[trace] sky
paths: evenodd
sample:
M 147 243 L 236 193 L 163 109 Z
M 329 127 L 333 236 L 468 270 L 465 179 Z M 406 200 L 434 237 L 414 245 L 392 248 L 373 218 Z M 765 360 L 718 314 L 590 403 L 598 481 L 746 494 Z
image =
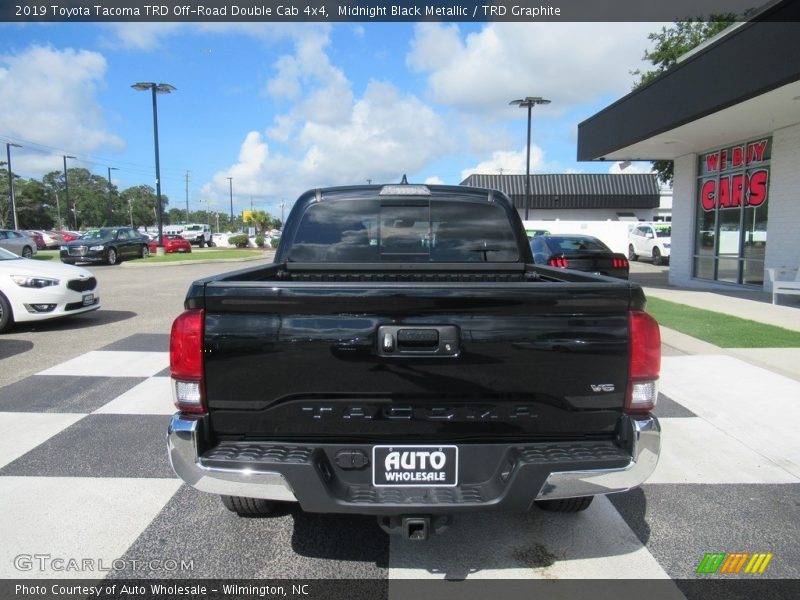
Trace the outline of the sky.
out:
M 234 213 L 253 207 L 279 215 L 306 189 L 336 185 L 396 182 L 406 173 L 410 182 L 458 184 L 471 173 L 525 174 L 527 111 L 508 104 L 513 99 L 539 95 L 552 101 L 532 111 L 531 173 L 619 173 L 618 163 L 576 162 L 577 124 L 629 92 L 636 78 L 630 71 L 651 67 L 641 59 L 651 43 L 646 37 L 664 24 L 638 23 L 111 23 L 0 24 L 0 141 L 22 144 L 12 154 L 13 171 L 25 177 L 40 177 L 46 172 L 63 169 L 62 154 L 75 155 L 68 167 L 84 167 L 105 178 L 111 166 L 113 183 L 121 188 L 155 182 L 151 94 L 130 88 L 139 81 L 170 83 L 177 90 L 157 97 L 162 191 L 178 209 L 186 206 L 186 170 L 190 209 L 230 210 L 228 177 L 232 178 Z M 649 172 L 649 163 L 635 163 L 624 172 Z

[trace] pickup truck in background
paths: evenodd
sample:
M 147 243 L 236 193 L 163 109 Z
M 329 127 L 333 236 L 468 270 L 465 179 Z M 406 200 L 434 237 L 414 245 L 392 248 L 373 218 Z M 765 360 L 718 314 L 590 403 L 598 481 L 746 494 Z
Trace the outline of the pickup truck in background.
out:
M 180 235 L 191 244 L 196 244 L 199 248 L 203 248 L 205 246 L 213 247 L 214 243 L 212 239 L 212 235 L 210 225 L 206 224 L 187 224 L 181 232 Z
M 546 510 L 573 512 L 587 508 L 595 495 L 625 491 L 642 483 L 655 470 L 660 448 L 660 428 L 654 415 L 660 364 L 660 340 L 657 322 L 644 311 L 645 299 L 640 286 L 618 279 L 534 264 L 525 231 L 510 200 L 497 191 L 456 186 L 404 185 L 323 188 L 303 194 L 291 209 L 274 262 L 196 281 L 189 289 L 184 311 L 173 323 L 170 345 L 173 397 L 178 409 L 168 430 L 168 452 L 176 474 L 198 490 L 221 495 L 225 506 L 241 515 L 267 515 L 281 502 L 297 502 L 306 512 L 374 514 L 384 529 L 417 541 L 445 528 L 458 513 L 487 510 L 527 511 L 535 505 Z

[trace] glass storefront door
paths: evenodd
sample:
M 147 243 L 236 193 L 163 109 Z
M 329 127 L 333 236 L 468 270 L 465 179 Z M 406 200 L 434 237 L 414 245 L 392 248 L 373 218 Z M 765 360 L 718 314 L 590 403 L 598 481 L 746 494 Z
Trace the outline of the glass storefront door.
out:
M 694 258 L 694 277 L 730 283 L 761 286 L 764 279 L 764 261 L 767 237 L 768 187 L 771 138 L 762 138 L 700 155 L 698 168 Z

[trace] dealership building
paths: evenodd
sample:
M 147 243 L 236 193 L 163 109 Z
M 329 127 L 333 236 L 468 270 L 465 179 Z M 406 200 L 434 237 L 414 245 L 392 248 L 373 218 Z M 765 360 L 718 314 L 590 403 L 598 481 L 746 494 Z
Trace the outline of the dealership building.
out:
M 800 268 L 800 23 L 798 17 L 799 0 L 785 0 L 773 4 L 749 22 L 734 25 L 681 58 L 676 65 L 645 86 L 640 87 L 579 125 L 578 159 L 614 161 L 643 160 L 674 160 L 670 282 L 678 285 L 704 287 L 730 286 L 768 290 L 770 285 L 764 269 L 772 267 Z

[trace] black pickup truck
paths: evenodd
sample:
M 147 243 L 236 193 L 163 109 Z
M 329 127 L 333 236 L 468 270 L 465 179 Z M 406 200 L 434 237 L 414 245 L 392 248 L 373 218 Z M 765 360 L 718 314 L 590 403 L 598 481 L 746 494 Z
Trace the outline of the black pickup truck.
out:
M 268 514 L 279 502 L 298 502 L 306 512 L 375 514 L 384 530 L 418 540 L 447 526 L 457 513 L 492 509 L 526 511 L 533 506 L 567 513 L 585 509 L 594 495 L 623 491 L 641 484 L 655 469 L 660 447 L 660 428 L 650 411 L 655 407 L 660 362 L 660 337 L 657 323 L 646 312 L 642 288 L 626 281 L 534 264 L 523 225 L 508 198 L 496 191 L 455 186 L 405 185 L 322 188 L 301 195 L 288 218 L 274 262 L 193 282 L 185 301 L 185 311 L 173 323 L 170 349 L 174 399 L 178 409 L 168 430 L 168 451 L 175 473 L 196 489 L 221 495 L 226 507 L 242 515 Z

